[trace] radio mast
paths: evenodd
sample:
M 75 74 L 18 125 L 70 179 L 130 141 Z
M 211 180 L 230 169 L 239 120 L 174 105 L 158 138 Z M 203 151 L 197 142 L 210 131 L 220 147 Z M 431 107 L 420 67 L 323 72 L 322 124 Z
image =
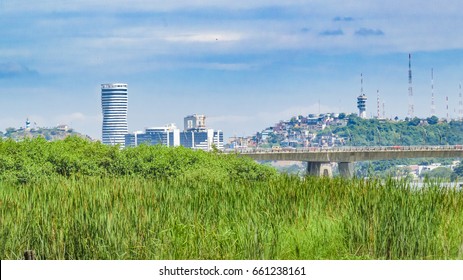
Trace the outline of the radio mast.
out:
M 461 82 L 459 85 L 459 120 L 461 121 L 463 118 L 463 104 L 461 88 Z
M 431 68 L 431 116 L 435 115 L 435 108 L 434 85 L 433 72 L 433 68 Z
M 413 118 L 414 116 L 414 111 L 413 98 L 412 79 L 411 60 L 411 54 L 409 54 L 409 69 L 408 73 L 409 83 L 408 94 L 409 98 L 408 113 L 409 118 Z

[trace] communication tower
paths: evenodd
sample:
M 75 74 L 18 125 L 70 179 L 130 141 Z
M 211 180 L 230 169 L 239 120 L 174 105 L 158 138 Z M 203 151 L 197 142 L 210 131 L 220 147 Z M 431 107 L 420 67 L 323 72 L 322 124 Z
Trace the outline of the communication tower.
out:
M 448 96 L 446 96 L 446 120 L 449 121 L 450 121 L 449 118 L 449 103 Z
M 459 112 L 458 110 L 459 114 L 459 120 L 461 121 L 463 118 L 463 104 L 461 88 L 461 82 L 459 85 Z
M 433 71 L 433 67 L 431 70 L 431 96 L 432 94 L 431 99 L 431 116 L 435 115 L 435 108 L 434 91 L 434 86 Z
M 366 109 L 366 102 L 367 98 L 365 94 L 363 92 L 363 74 L 361 74 L 361 92 L 359 96 L 357 98 L 357 106 L 359 110 L 359 117 L 364 119 L 367 118 Z
M 379 119 L 381 118 L 380 111 L 380 99 L 379 90 L 377 90 L 377 118 Z
M 413 95 L 412 83 L 412 79 L 411 60 L 411 54 L 409 54 L 409 69 L 408 73 L 409 83 L 408 93 L 409 99 L 408 112 L 408 116 L 411 118 L 413 118 L 414 114 Z

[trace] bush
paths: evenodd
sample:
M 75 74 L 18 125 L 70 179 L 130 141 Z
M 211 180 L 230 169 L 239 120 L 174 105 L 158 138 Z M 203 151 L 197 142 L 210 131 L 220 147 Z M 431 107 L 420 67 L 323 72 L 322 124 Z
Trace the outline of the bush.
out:
M 99 142 L 92 142 L 72 135 L 64 140 L 48 142 L 43 138 L 25 139 L 21 142 L 16 142 L 12 140 L 0 141 L 0 172 L 9 174 L 18 180 L 26 182 L 35 176 L 43 176 L 58 175 L 66 177 L 79 176 L 141 176 L 147 178 L 170 178 L 190 176 L 196 180 L 203 178 L 210 179 L 214 177 L 233 180 L 259 180 L 269 178 L 275 175 L 276 171 L 269 167 L 259 165 L 250 159 L 216 152 L 207 152 L 199 150 L 193 150 L 183 147 L 167 147 L 159 145 L 154 146 L 142 145 L 134 148 L 120 149 L 114 146 L 106 146 Z

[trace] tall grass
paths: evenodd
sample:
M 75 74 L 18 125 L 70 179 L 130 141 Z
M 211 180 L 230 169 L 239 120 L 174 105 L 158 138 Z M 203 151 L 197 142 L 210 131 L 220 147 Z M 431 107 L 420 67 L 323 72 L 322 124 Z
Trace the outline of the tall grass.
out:
M 404 182 L 390 180 L 386 182 L 319 178 L 300 178 L 283 175 L 263 180 L 217 180 L 188 175 L 167 179 L 146 179 L 139 176 L 115 177 L 74 177 L 52 176 L 26 184 L 0 180 L 0 259 L 20 259 L 24 250 L 34 250 L 39 259 L 463 259 L 463 190 L 441 188 L 432 184 L 418 189 L 410 187 Z

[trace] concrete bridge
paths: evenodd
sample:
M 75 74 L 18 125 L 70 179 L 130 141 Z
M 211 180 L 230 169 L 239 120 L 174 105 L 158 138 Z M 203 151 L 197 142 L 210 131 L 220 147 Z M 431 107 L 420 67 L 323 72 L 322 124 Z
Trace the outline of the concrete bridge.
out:
M 381 160 L 411 158 L 452 158 L 463 157 L 463 145 L 447 145 L 445 146 L 380 146 L 358 147 L 349 147 L 297 148 L 262 149 L 264 148 L 230 150 L 226 152 L 236 152 L 241 155 L 250 157 L 256 160 L 283 161 L 303 161 L 308 163 L 307 170 L 309 174 L 317 176 L 332 176 L 331 163 L 337 161 L 340 174 L 344 177 L 352 177 L 354 172 L 354 162 L 363 161 Z

